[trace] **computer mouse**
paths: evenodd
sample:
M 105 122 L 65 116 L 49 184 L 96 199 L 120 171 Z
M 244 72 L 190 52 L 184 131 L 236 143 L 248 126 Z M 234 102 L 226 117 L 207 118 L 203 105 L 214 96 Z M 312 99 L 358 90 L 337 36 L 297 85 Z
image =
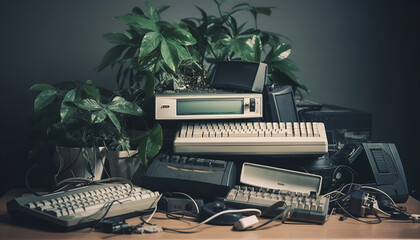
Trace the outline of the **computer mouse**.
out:
M 213 202 L 205 204 L 201 210 L 198 216 L 199 221 L 201 222 L 218 213 L 225 210 L 233 210 L 233 208 L 230 208 L 226 206 L 224 202 L 218 201 L 214 202 Z M 234 225 L 236 221 L 237 221 L 243 217 L 241 213 L 226 213 L 215 218 L 208 222 L 208 224 L 219 225 Z

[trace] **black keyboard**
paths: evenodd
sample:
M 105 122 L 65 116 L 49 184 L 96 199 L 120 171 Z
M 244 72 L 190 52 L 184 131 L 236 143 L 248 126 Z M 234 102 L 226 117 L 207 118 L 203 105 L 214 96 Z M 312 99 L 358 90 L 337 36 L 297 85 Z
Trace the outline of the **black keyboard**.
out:
M 236 167 L 233 162 L 227 161 L 183 156 L 175 155 L 159 154 L 153 161 L 147 170 L 145 174 L 144 182 L 143 186 L 149 189 L 164 192 L 182 192 L 199 197 L 224 197 L 233 186 L 234 188 L 236 181 Z
M 227 195 L 224 200 L 227 206 L 233 207 L 238 209 L 245 208 L 258 208 L 263 212 L 276 202 L 283 201 L 285 202 L 286 206 L 291 206 L 294 210 L 289 220 L 318 223 L 318 224 L 322 224 L 327 220 L 329 203 L 329 198 L 317 195 L 313 193 L 304 193 L 281 190 L 277 190 L 257 187 L 243 186 L 235 186 Z M 274 217 L 281 213 L 286 207 L 279 207 L 263 215 L 265 217 Z

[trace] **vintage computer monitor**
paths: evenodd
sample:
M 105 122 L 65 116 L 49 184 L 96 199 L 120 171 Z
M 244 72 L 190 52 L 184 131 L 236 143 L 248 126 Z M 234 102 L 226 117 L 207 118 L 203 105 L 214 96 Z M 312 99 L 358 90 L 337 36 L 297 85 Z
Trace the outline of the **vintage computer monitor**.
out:
M 264 85 L 266 80 L 267 70 L 267 64 L 258 62 L 234 61 L 222 61 L 217 63 L 215 69 L 213 77 L 209 85 L 215 88 L 221 88 L 232 89 L 250 92 L 262 93 Z

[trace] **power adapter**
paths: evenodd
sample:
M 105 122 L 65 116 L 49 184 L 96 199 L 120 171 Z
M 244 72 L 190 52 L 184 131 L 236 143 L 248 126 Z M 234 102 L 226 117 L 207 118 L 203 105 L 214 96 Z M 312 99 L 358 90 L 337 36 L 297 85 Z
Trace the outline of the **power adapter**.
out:
M 244 217 L 240 219 L 235 223 L 233 227 L 234 229 L 239 231 L 244 230 L 258 223 L 259 223 L 259 221 L 255 215 L 250 215 L 252 216 Z
M 108 233 L 119 233 L 130 234 L 131 232 L 131 227 L 130 225 L 126 223 L 125 219 L 124 219 L 120 217 L 114 217 L 116 218 L 111 218 L 103 220 L 97 227 L 99 229 L 103 232 Z
M 349 206 L 347 210 L 350 213 L 355 216 L 364 217 L 370 213 L 369 211 L 371 210 L 373 205 L 376 201 L 375 196 L 365 191 L 357 190 L 355 190 L 350 193 L 350 202 Z

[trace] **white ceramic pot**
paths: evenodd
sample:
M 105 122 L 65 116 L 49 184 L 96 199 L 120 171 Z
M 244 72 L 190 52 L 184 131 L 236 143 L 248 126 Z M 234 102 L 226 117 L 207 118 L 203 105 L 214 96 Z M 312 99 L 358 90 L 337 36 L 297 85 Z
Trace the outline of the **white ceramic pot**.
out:
M 106 153 L 106 157 L 109 165 L 111 177 L 121 177 L 129 179 L 135 184 L 137 185 L 141 184 L 143 177 L 143 169 L 140 165 L 140 163 L 136 155 L 137 151 L 133 150 L 129 151 L 112 151 L 108 150 Z
M 58 153 L 62 158 L 62 167 L 57 176 L 57 182 L 69 178 L 75 177 L 88 178 L 94 180 L 100 180 L 102 176 L 103 171 L 105 162 L 105 148 L 101 147 L 97 149 L 91 148 L 78 148 L 58 147 Z M 55 162 L 58 169 L 60 165 L 60 160 L 56 153 Z

